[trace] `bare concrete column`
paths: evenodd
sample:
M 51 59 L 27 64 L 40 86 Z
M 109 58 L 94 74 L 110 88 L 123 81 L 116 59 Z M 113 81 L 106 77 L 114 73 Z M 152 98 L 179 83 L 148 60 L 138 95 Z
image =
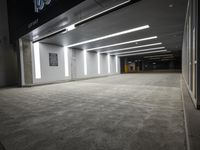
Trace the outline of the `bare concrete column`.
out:
M 28 86 L 33 84 L 33 79 L 32 62 L 32 56 L 31 45 L 31 41 L 23 39 L 21 39 L 20 42 L 20 52 L 21 66 L 22 86 Z

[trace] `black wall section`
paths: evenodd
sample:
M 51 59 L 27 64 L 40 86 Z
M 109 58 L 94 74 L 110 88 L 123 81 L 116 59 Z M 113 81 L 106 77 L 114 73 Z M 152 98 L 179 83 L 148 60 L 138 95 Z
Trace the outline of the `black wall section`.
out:
M 24 35 L 29 32 L 43 24 L 59 15 L 63 13 L 82 2 L 86 0 L 51 0 L 50 4 L 45 6 L 43 10 L 38 12 L 39 13 L 35 12 L 33 0 L 9 0 L 7 1 L 8 5 L 8 11 L 9 21 L 10 35 L 11 41 L 13 41 Z

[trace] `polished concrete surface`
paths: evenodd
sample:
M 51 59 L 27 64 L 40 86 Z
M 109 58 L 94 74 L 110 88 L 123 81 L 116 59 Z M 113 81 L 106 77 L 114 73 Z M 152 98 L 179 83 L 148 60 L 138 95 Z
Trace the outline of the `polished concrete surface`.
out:
M 103 78 L 49 85 L 30 88 L 23 88 L 1 89 L 0 92 L 0 140 L 7 150 L 185 150 L 185 136 L 183 110 L 183 106 L 181 98 L 180 79 L 180 74 L 173 74 L 132 74 L 112 76 Z

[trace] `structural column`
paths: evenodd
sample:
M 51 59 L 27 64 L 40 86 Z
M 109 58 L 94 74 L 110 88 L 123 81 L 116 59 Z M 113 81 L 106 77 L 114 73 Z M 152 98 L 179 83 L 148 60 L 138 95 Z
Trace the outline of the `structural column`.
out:
M 31 41 L 23 39 L 20 39 L 19 42 L 20 50 L 19 48 L 20 54 L 20 62 L 21 68 L 20 66 L 21 70 L 21 86 L 29 86 L 33 84 L 33 77 L 32 60 L 32 54 L 31 45 Z

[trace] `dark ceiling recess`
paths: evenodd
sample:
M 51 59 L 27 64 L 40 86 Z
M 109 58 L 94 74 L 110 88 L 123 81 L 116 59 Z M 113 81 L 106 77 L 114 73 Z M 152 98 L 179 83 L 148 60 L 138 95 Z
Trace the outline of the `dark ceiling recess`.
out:
M 103 16 L 107 15 L 111 13 L 126 7 L 130 5 L 134 4 L 140 1 L 143 1 L 141 0 L 132 0 L 122 5 L 116 6 L 118 7 L 113 7 L 113 9 L 109 9 L 106 11 L 107 10 L 103 11 L 101 12 L 103 13 L 96 13 L 98 14 L 91 16 L 93 17 L 89 17 L 85 19 L 82 20 L 84 21 L 79 21 L 76 25 L 75 23 L 75 27 L 77 27 L 84 24 L 99 18 Z M 66 29 L 65 29 L 58 31 L 51 34 L 47 36 L 41 38 L 34 41 L 33 42 L 33 43 L 38 42 L 45 39 L 52 37 L 58 34 L 66 31 Z

